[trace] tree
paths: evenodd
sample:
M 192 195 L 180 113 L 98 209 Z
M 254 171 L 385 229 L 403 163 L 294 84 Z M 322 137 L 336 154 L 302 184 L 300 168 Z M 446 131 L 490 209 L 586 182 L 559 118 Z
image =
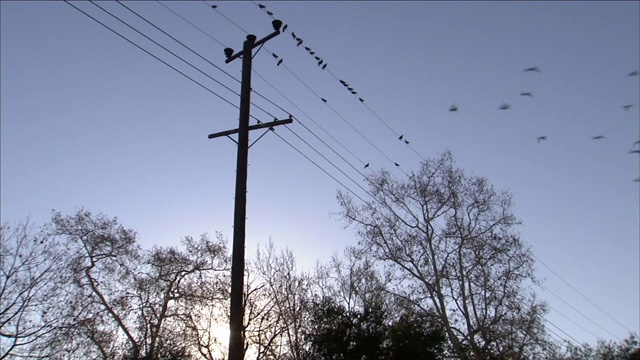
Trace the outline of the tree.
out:
M 56 318 L 51 316 L 55 311 L 55 307 L 47 306 L 47 298 L 55 298 L 60 289 L 58 286 L 59 282 L 55 277 L 59 264 L 60 255 L 55 252 L 55 244 L 51 242 L 40 232 L 36 232 L 28 220 L 13 226 L 4 223 L 0 229 L 0 266 L 2 270 L 0 277 L 0 359 L 11 357 L 25 357 L 34 354 L 36 346 L 57 324 Z
M 202 309 L 226 303 L 228 296 L 228 279 L 229 259 L 225 243 L 220 236 L 214 241 L 203 235 L 198 241 L 190 237 L 183 239 L 184 251 L 171 247 L 163 248 L 157 247 L 145 252 L 137 245 L 135 232 L 120 225 L 115 218 L 111 219 L 102 214 L 94 215 L 82 209 L 70 217 L 55 212 L 47 234 L 60 240 L 66 255 L 65 266 L 60 276 L 70 280 L 62 297 L 51 300 L 58 304 L 60 317 L 64 322 L 51 335 L 47 344 L 48 356 L 53 357 L 57 354 L 69 354 L 74 357 L 105 359 L 143 359 L 148 360 L 164 358 L 181 359 L 192 358 L 192 349 L 203 355 L 212 352 L 202 347 L 211 345 L 210 338 L 203 333 L 201 322 Z
M 595 347 L 587 343 L 576 345 L 570 342 L 566 342 L 563 349 L 559 349 L 557 354 L 554 355 L 553 360 L 640 360 L 640 342 L 636 333 L 631 333 L 629 336 L 618 343 L 611 341 L 606 341 L 601 339 L 597 341 Z
M 451 355 L 461 359 L 521 359 L 535 356 L 545 344 L 544 327 L 541 320 L 546 308 L 526 286 L 537 281 L 534 275 L 532 254 L 513 229 L 520 224 L 511 211 L 513 198 L 506 192 L 497 192 L 484 178 L 468 175 L 454 166 L 452 155 L 448 152 L 438 158 L 425 161 L 417 173 L 412 173 L 405 181 L 392 177 L 389 172 L 382 170 L 368 178 L 372 200 L 358 203 L 348 194 L 339 191 L 338 198 L 344 220 L 357 228 L 361 247 L 370 251 L 387 266 L 389 273 L 393 275 L 391 291 L 414 304 L 425 312 L 434 311 L 449 341 Z

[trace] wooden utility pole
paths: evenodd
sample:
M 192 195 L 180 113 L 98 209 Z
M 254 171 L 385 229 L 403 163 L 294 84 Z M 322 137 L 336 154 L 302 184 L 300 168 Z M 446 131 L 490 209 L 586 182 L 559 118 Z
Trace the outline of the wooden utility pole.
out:
M 239 123 L 239 128 L 209 135 L 208 139 L 238 133 L 235 199 L 233 245 L 232 252 L 231 286 L 230 305 L 230 330 L 228 360 L 244 360 L 243 327 L 243 317 L 244 313 L 243 304 L 244 273 L 245 236 L 247 177 L 249 138 L 249 131 L 254 129 L 265 128 L 273 129 L 273 126 L 291 123 L 292 119 L 282 120 L 276 120 L 272 122 L 249 126 L 250 110 L 251 76 L 253 49 L 280 34 L 281 20 L 274 20 L 272 24 L 275 31 L 257 42 L 255 35 L 247 35 L 241 52 L 234 54 L 232 48 L 226 48 L 224 52 L 227 58 L 225 62 L 228 63 L 239 57 L 243 58 Z

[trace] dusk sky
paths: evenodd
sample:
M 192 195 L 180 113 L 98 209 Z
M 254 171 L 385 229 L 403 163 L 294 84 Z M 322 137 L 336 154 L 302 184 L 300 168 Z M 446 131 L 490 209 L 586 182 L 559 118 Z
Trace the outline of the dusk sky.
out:
M 564 340 L 594 343 L 599 338 L 618 341 L 640 327 L 640 181 L 640 144 L 640 9 L 640 2 L 536 2 L 266 1 L 264 10 L 252 1 L 128 2 L 70 2 L 123 36 L 119 36 L 65 2 L 1 1 L 1 222 L 14 223 L 28 218 L 37 226 L 50 220 L 52 208 L 68 215 L 82 207 L 94 213 L 104 213 L 138 232 L 142 247 L 179 245 L 181 237 L 220 232 L 232 243 L 236 144 L 227 138 L 208 139 L 206 135 L 238 127 L 241 60 L 225 64 L 224 47 L 240 50 L 248 32 L 261 38 L 272 32 L 273 17 L 288 25 L 286 31 L 266 43 L 253 57 L 251 124 L 294 116 L 294 123 L 267 134 L 250 148 L 247 211 L 247 258 L 271 239 L 278 248 L 290 247 L 304 271 L 357 243 L 355 231 L 340 220 L 336 192 L 344 187 L 366 200 L 364 175 L 385 168 L 400 178 L 418 169 L 420 162 L 449 150 L 460 167 L 513 194 L 515 215 L 524 223 L 517 231 L 537 256 L 537 274 L 545 282 L 535 290 L 551 306 L 547 326 Z M 190 63 L 182 61 L 114 18 L 118 18 Z M 189 47 L 196 55 L 145 21 L 141 17 Z M 250 134 L 254 141 L 264 132 L 258 129 Z M 346 82 L 357 94 L 352 94 L 339 80 Z M 167 63 L 162 63 L 125 38 Z

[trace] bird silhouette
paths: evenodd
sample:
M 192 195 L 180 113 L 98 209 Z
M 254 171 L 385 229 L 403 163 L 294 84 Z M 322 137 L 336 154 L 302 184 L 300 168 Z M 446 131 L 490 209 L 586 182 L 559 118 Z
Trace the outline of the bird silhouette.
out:
M 323 98 L 320 99 L 325 103 L 327 103 L 327 100 Z
M 273 16 L 274 14 L 272 12 L 268 11 L 266 11 L 268 15 Z
M 631 154 L 636 153 L 640 154 L 640 149 L 636 149 L 638 150 L 632 150 L 628 152 Z
M 409 141 L 405 139 L 406 140 L 404 140 L 406 144 L 410 144 L 410 142 Z
M 311 48 L 307 47 L 304 47 L 306 51 L 311 51 Z
M 399 167 L 400 165 L 399 164 L 394 162 L 395 166 Z
M 211 5 L 212 10 L 213 9 L 216 9 L 217 7 L 217 5 Z
M 297 38 L 294 32 L 291 32 L 292 37 L 295 39 Z
M 297 46 L 299 46 L 304 42 L 302 41 L 304 40 L 300 39 L 297 44 Z
M 456 104 L 452 104 L 449 109 L 450 112 L 454 112 L 458 111 L 458 105 Z
M 258 4 L 259 8 L 264 9 L 266 8 L 266 6 L 261 4 Z
M 313 51 L 308 52 L 312 55 L 315 55 L 315 52 Z
M 530 92 L 521 92 L 520 95 L 523 96 L 533 97 L 532 93 Z
M 326 63 L 322 66 L 322 70 L 326 69 L 327 65 Z
M 527 68 L 523 71 L 526 72 L 536 72 L 540 73 L 541 72 L 540 69 L 536 66 L 528 68 Z
M 283 32 L 287 29 L 288 25 L 289 24 L 286 24 L 282 27 L 281 32 Z
M 359 98 L 359 102 L 360 101 L 364 103 L 364 100 L 361 98 Z
M 636 70 L 631 72 L 627 75 L 631 77 L 632 76 L 638 76 L 640 74 L 638 70 Z
M 404 135 L 400 135 L 398 139 L 398 140 L 402 140 Z
M 283 61 L 283 59 L 281 59 L 277 62 L 277 66 L 281 65 Z
M 626 105 L 622 106 L 622 107 L 625 111 L 629 111 L 633 106 L 633 104 L 630 104 Z
M 357 92 L 355 91 L 350 91 L 352 94 L 357 95 Z
M 537 138 L 537 142 L 539 143 L 543 141 L 547 140 L 547 136 L 540 136 Z
M 601 140 L 605 139 L 605 136 L 601 135 L 596 135 L 598 136 L 592 136 L 592 140 Z
M 370 164 L 368 162 L 364 167 L 365 169 L 368 168 Z
M 272 56 L 277 59 L 279 58 L 277 54 L 276 53 L 272 53 Z
M 504 103 L 500 105 L 499 109 L 504 110 L 510 109 L 510 105 L 506 103 Z
M 323 64 L 323 60 L 322 59 L 316 64 L 319 66 Z
M 322 59 L 318 56 L 315 56 L 316 61 L 317 60 L 321 60 Z

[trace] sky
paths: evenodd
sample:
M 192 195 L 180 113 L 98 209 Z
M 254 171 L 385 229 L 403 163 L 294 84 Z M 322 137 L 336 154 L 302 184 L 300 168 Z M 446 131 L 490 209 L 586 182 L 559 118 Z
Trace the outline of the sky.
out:
M 619 340 L 640 328 L 640 181 L 640 155 L 630 151 L 640 148 L 640 76 L 627 76 L 640 68 L 640 2 L 535 2 L 267 1 L 264 10 L 251 1 L 123 2 L 141 18 L 116 2 L 96 3 L 186 61 L 185 63 L 88 1 L 70 3 L 116 31 L 121 37 L 65 2 L 1 1 L 0 221 L 14 223 L 29 218 L 34 225 L 49 222 L 52 209 L 70 215 L 80 208 L 118 218 L 122 224 L 137 231 L 142 247 L 178 246 L 182 237 L 220 232 L 232 242 L 236 144 L 226 137 L 208 139 L 206 135 L 238 127 L 241 60 L 225 64 L 224 47 L 240 50 L 248 32 L 260 39 L 272 32 L 271 19 L 281 19 L 288 29 L 253 53 L 251 124 L 294 116 L 295 123 L 266 134 L 251 146 L 249 156 L 246 237 L 247 259 L 271 239 L 278 248 L 291 248 L 303 271 L 358 242 L 353 229 L 340 219 L 336 194 L 339 188 L 365 198 L 363 175 L 385 168 L 399 178 L 418 169 L 421 161 L 450 150 L 460 168 L 514 194 L 514 213 L 524 224 L 516 230 L 535 253 L 537 275 L 544 281 L 537 295 L 551 306 L 548 327 L 565 340 L 594 343 L 597 338 Z M 192 52 L 159 31 L 157 27 L 186 45 Z M 251 132 L 251 140 L 257 140 L 264 131 Z M 357 94 L 352 94 L 339 80 L 346 82 Z

